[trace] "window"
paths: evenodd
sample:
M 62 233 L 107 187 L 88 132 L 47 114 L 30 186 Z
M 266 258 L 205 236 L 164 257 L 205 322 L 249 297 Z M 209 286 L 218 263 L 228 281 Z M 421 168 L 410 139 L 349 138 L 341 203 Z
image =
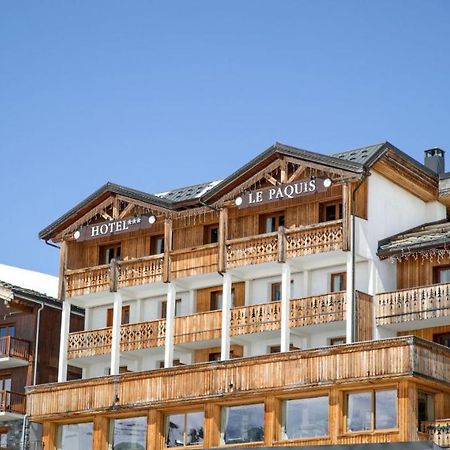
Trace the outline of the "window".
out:
M 173 359 L 172 364 L 173 367 L 180 366 L 184 365 L 185 364 L 181 363 L 180 359 Z M 164 368 L 164 361 L 159 361 L 158 364 L 159 368 Z
M 285 225 L 285 220 L 284 211 L 279 213 L 275 213 L 264 215 L 259 216 L 259 230 L 260 234 L 269 233 L 277 231 L 279 227 Z
M 130 307 L 128 306 L 124 306 L 123 305 L 122 310 L 121 324 L 126 324 L 130 323 Z M 109 308 L 107 311 L 107 322 L 106 327 L 111 327 L 113 323 L 113 308 Z
M 433 282 L 436 283 L 449 283 L 450 281 L 450 266 L 446 265 L 448 266 L 441 266 L 433 267 Z
M 330 202 L 328 203 L 323 203 L 319 204 L 319 221 L 322 222 L 332 221 L 342 219 L 343 211 L 341 202 Z
M 209 225 L 204 227 L 204 244 L 216 243 L 218 242 L 219 234 L 219 228 L 218 224 L 212 224 L 214 225 Z
M 121 244 L 119 243 L 115 243 L 99 247 L 99 264 L 108 264 L 110 263 L 112 259 L 120 260 L 121 256 Z
M 234 348 L 230 348 L 230 359 L 238 358 L 243 356 L 243 350 L 241 346 L 239 346 L 235 345 Z M 208 353 L 208 360 L 209 362 L 216 361 L 220 361 L 221 359 L 221 351 L 212 351 Z
M 2 325 L 0 328 L 0 337 L 13 336 L 11 337 L 15 336 L 15 326 L 13 325 Z
M 222 309 L 222 300 L 223 292 L 222 290 L 218 290 L 216 291 L 212 291 L 210 294 L 210 311 L 218 310 Z M 231 303 L 231 307 L 234 307 L 235 303 L 235 290 L 233 287 L 231 293 L 232 294 Z
M 222 443 L 227 444 L 233 444 L 253 442 L 259 442 L 264 440 L 264 404 L 259 404 L 224 407 L 222 408 L 221 423 L 221 433 Z
M 342 345 L 346 344 L 346 337 L 344 336 L 340 336 L 342 337 L 338 337 L 330 338 L 330 345 L 333 346 L 338 345 Z
M 140 448 L 146 448 L 147 422 L 147 416 L 137 417 L 111 420 L 110 425 L 109 447 L 111 450 L 115 449 Z M 73 447 L 76 448 L 84 448 L 82 447 Z
M 433 341 L 441 345 L 443 345 L 447 347 L 450 347 L 450 333 L 443 333 L 441 334 L 434 334 L 433 337 Z
M 279 353 L 281 352 L 281 346 L 279 345 L 272 345 L 274 346 L 269 346 L 269 352 L 270 354 Z M 300 349 L 292 344 L 290 344 L 289 349 L 289 351 L 297 350 L 301 350 Z
M 284 401 L 282 405 L 282 439 L 288 439 L 307 438 L 327 436 L 329 434 L 328 419 L 328 396 L 320 396 L 320 397 L 296 399 Z
M 346 289 L 346 275 L 345 271 L 340 273 L 332 273 L 331 276 L 331 283 L 330 292 L 336 292 L 345 291 Z
M 203 442 L 203 436 L 204 432 L 203 428 L 204 420 L 204 412 L 188 412 L 190 413 L 174 414 L 166 416 L 165 429 L 165 437 L 166 447 L 172 447 L 196 445 L 201 445 Z
M 161 304 L 161 319 L 165 319 L 167 316 L 167 301 L 162 301 Z M 177 317 L 180 315 L 181 307 L 181 299 L 176 299 L 175 302 L 175 317 Z
M 119 366 L 119 374 L 128 373 L 132 372 L 132 371 L 128 369 L 128 366 Z M 107 368 L 106 373 L 108 376 L 111 375 L 111 369 L 109 368 Z
M 58 425 L 57 438 L 57 450 L 71 450 L 75 449 L 92 450 L 93 444 L 93 422 L 85 423 Z
M 164 235 L 158 235 L 154 236 L 151 236 L 150 241 L 150 254 L 152 255 L 156 255 L 164 253 Z
M 8 375 L 0 377 L 0 391 L 11 391 L 11 375 Z
M 434 395 L 423 391 L 418 390 L 418 425 L 420 430 L 422 427 L 422 422 L 433 421 L 435 417 L 434 412 Z
M 281 282 L 271 283 L 271 301 L 281 301 Z M 294 280 L 291 280 L 290 283 L 290 292 L 289 294 L 291 299 L 294 295 Z
M 397 427 L 397 390 L 393 389 L 389 390 L 383 390 L 349 393 L 347 396 L 347 431 L 351 432 L 366 431 L 372 431 L 375 429 L 391 429 Z
M 7 449 L 8 447 L 8 443 L 7 436 L 8 430 L 4 428 L 2 428 L 0 432 L 0 449 Z

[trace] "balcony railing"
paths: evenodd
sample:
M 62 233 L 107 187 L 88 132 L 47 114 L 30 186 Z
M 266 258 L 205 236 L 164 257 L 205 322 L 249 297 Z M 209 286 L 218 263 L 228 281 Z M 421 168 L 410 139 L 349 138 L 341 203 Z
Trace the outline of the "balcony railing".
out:
M 92 415 L 98 412 L 110 412 L 112 403 L 115 399 L 114 408 L 122 412 L 129 408 L 144 409 L 155 405 L 176 404 L 180 406 L 188 405 L 195 399 L 204 402 L 216 399 L 221 401 L 236 394 L 252 396 L 271 391 L 288 391 L 330 386 L 342 383 L 368 383 L 416 376 L 446 384 L 450 382 L 450 349 L 418 338 L 404 337 L 397 338 L 260 356 L 147 371 L 123 374 L 115 376 L 28 387 L 27 412 L 35 420 L 47 420 L 56 416 L 59 420 L 79 414 Z
M 0 390 L 0 412 L 11 412 L 19 414 L 24 414 L 26 407 L 26 395 L 18 393 L 4 390 Z
M 450 316 L 450 283 L 446 283 L 400 290 L 376 295 L 376 320 L 378 326 L 396 324 L 404 322 L 445 317 Z
M 18 358 L 27 361 L 29 360 L 30 352 L 30 343 L 29 341 L 13 337 L 14 336 L 5 336 L 0 338 L 0 358 L 9 357 Z
M 450 419 L 440 419 L 432 422 L 423 422 L 420 427 L 420 431 L 429 435 L 431 440 L 437 445 L 442 448 L 446 448 L 450 447 Z
M 345 320 L 345 291 L 319 296 L 290 300 L 290 324 L 292 328 Z M 281 317 L 281 302 L 277 301 L 263 304 L 255 304 L 231 309 L 230 335 L 234 336 L 276 330 L 280 329 Z M 221 334 L 222 314 L 221 310 L 215 310 L 175 318 L 174 344 L 190 343 L 207 340 L 220 339 Z M 164 319 L 121 325 L 121 352 L 164 346 L 165 341 L 166 323 Z M 100 329 L 70 333 L 68 355 L 69 359 L 106 354 L 110 353 L 112 338 L 112 329 L 110 327 Z
M 224 250 L 226 262 L 226 267 L 231 268 L 278 261 L 282 253 L 284 257 L 290 258 L 342 249 L 343 239 L 342 220 L 333 221 L 286 230 L 282 235 L 276 232 L 226 241 Z M 215 243 L 186 249 L 170 251 L 170 273 L 167 277 L 174 279 L 219 271 L 219 244 Z M 118 262 L 117 287 L 121 288 L 153 283 L 164 280 L 164 255 L 155 255 Z M 67 297 L 78 296 L 108 291 L 111 285 L 111 270 L 110 265 L 101 265 L 89 268 L 65 271 L 65 291 Z

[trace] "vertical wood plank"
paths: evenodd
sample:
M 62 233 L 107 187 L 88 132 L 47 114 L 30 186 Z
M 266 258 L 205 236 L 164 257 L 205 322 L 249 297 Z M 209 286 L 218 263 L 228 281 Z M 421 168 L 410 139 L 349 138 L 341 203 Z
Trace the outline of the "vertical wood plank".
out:
M 110 292 L 117 292 L 118 285 L 119 271 L 119 266 L 117 260 L 113 258 L 110 263 Z
M 343 417 L 344 410 L 343 406 L 344 396 L 340 391 L 336 389 L 332 389 L 329 393 L 329 434 L 333 445 L 338 443 L 338 437 L 340 434 L 340 424 Z
M 281 263 L 285 263 L 286 261 L 286 242 L 285 227 L 281 225 L 278 229 L 278 262 Z
M 204 438 L 204 448 L 211 448 L 219 446 L 220 430 L 220 406 L 213 404 L 209 403 L 205 405 L 205 416 L 204 425 L 205 429 Z
M 219 242 L 218 253 L 219 251 L 218 260 L 218 272 L 222 273 L 226 272 L 226 241 L 228 238 L 228 208 L 225 207 L 220 210 L 219 215 Z
M 264 445 L 270 447 L 268 446 L 272 446 L 275 439 L 275 435 L 274 435 L 276 423 L 275 417 L 276 401 L 274 397 L 267 397 L 265 400 L 265 407 L 264 430 Z
M 107 448 L 108 438 L 108 418 L 103 416 L 96 416 L 94 419 L 93 443 L 93 450 L 104 450 Z
M 45 450 L 55 450 L 56 448 L 56 426 L 54 423 L 50 422 L 45 422 L 43 423 L 42 438 L 43 446 Z
M 147 422 L 147 450 L 159 450 L 164 448 L 164 438 L 165 440 L 164 431 L 164 416 L 156 410 L 150 410 L 148 415 Z
M 65 280 L 65 271 L 67 267 L 67 241 L 63 240 L 60 247 L 59 270 L 59 276 L 58 293 L 58 297 L 60 301 L 64 301 L 66 293 Z
M 350 187 L 348 181 L 342 185 L 343 207 L 343 251 L 350 251 L 351 247 L 351 193 Z

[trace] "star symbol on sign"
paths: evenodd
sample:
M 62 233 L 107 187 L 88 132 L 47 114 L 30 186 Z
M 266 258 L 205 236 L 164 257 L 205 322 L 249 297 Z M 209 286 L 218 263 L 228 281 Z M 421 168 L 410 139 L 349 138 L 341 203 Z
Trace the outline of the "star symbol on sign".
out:
M 138 223 L 138 225 L 141 221 L 141 218 L 139 217 L 137 218 L 136 219 L 136 223 Z

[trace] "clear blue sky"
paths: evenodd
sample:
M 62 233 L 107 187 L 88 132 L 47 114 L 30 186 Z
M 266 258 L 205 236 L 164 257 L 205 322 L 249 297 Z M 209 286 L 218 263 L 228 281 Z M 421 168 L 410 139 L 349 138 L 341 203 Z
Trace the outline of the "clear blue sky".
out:
M 0 138 L 1 160 L 0 190 L 3 201 L 0 228 L 0 262 L 57 274 L 58 252 L 38 240 L 36 233 L 108 180 L 151 192 L 224 177 L 276 141 L 320 152 L 330 153 L 387 140 L 420 160 L 424 147 L 439 146 L 450 151 L 450 0 L 305 1 L 299 0 L 235 0 L 28 1 L 4 0 L 0 2 Z

